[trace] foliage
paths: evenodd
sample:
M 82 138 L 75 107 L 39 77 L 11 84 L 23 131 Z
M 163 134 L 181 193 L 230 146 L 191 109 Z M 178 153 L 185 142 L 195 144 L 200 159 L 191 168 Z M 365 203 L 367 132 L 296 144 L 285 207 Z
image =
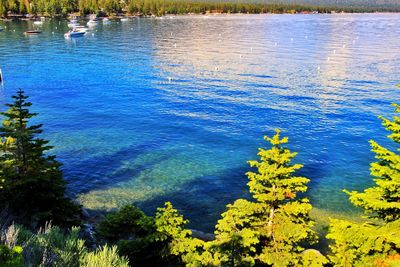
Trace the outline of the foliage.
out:
M 222 214 L 222 219 L 218 221 L 215 232 L 216 236 L 216 241 L 212 242 L 214 244 L 208 249 L 217 255 L 218 261 L 215 263 L 224 263 L 230 266 L 252 266 L 254 265 L 260 242 L 260 233 L 259 228 L 262 227 L 263 222 L 259 219 L 265 212 L 264 206 L 259 203 L 255 203 L 242 199 L 238 199 L 232 204 L 227 205 L 227 211 Z
M 187 255 L 197 247 L 201 241 L 191 237 L 191 231 L 183 228 L 188 223 L 173 207 L 171 203 L 167 202 L 163 208 L 158 208 L 155 217 L 149 217 L 137 208 L 131 205 L 127 205 L 117 212 L 109 214 L 104 221 L 99 223 L 99 236 L 105 240 L 115 243 L 119 240 L 117 243 L 121 255 L 125 255 L 133 262 L 138 265 L 163 266 L 176 266 L 181 265 L 181 257 L 186 258 L 191 256 Z
M 331 247 L 333 253 L 330 257 L 331 261 L 337 266 L 345 267 L 356 266 L 398 266 L 400 263 L 400 259 L 395 257 L 400 256 L 400 221 L 392 222 L 380 226 L 368 224 L 357 224 L 342 220 L 338 220 L 332 219 L 331 224 L 330 231 L 327 237 L 335 241 L 335 243 Z M 384 263 L 391 260 L 394 265 L 385 265 Z
M 14 102 L 6 105 L 9 109 L 5 112 L 0 113 L 5 118 L 0 129 L 0 180 L 4 181 L 2 184 L 3 188 L 0 192 L 0 208 L 4 209 L 8 208 L 11 214 L 17 217 L 15 221 L 32 225 L 36 223 L 42 224 L 46 221 L 52 221 L 56 224 L 65 225 L 73 225 L 79 224 L 80 207 L 73 203 L 70 199 L 65 196 L 66 184 L 62 177 L 60 167 L 60 163 L 56 161 L 54 156 L 50 156 L 45 153 L 52 148 L 47 141 L 37 136 L 42 133 L 41 125 L 30 125 L 29 120 L 38 114 L 29 112 L 31 103 L 26 101 L 27 97 L 22 90 L 18 90 L 17 95 L 12 96 Z
M 108 214 L 106 217 L 106 219 L 99 223 L 97 230 L 100 237 L 108 241 L 115 242 L 119 240 L 124 238 L 129 239 L 133 238 L 137 236 L 143 236 L 150 232 L 153 223 L 151 218 L 145 215 L 141 210 L 136 207 L 132 205 L 126 205 L 116 212 Z
M 365 211 L 375 217 L 382 219 L 387 222 L 398 220 L 400 219 L 400 155 L 383 147 L 374 141 L 370 141 L 372 150 L 375 154 L 375 157 L 378 161 L 371 164 L 371 175 L 375 177 L 374 179 L 376 186 L 367 189 L 361 193 L 355 191 L 351 192 L 346 191 L 350 196 L 350 201 L 356 206 L 362 207 Z M 396 143 L 400 144 L 400 118 L 395 116 L 393 121 L 381 117 L 383 124 L 391 133 L 388 137 Z M 397 113 L 400 113 L 400 106 L 395 104 L 394 104 Z
M 23 258 L 22 253 L 23 249 L 19 246 L 15 246 L 14 248 L 10 248 L 5 245 L 0 244 L 0 266 L 5 267 L 18 267 L 23 265 Z
M 378 3 L 361 5 L 344 5 L 336 1 L 336 5 L 326 3 L 322 4 L 310 3 L 310 1 L 268 1 L 264 2 L 254 1 L 241 2 L 235 1 L 214 1 L 216 0 L 204 1 L 160 0 L 95 0 L 32 0 L 28 1 L 24 0 L 0 0 L 0 16 L 7 16 L 8 12 L 16 14 L 24 14 L 29 13 L 53 16 L 58 15 L 65 15 L 69 13 L 78 11 L 83 14 L 92 13 L 97 14 L 100 10 L 110 15 L 120 12 L 124 12 L 147 15 L 181 14 L 192 13 L 205 13 L 209 12 L 228 13 L 280 13 L 307 12 L 316 11 L 320 13 L 328 13 L 332 11 L 361 12 L 392 11 L 399 11 L 400 9 L 397 4 L 389 4 L 383 5 Z
M 163 208 L 158 208 L 155 219 L 155 223 L 156 231 L 153 235 L 153 240 L 164 243 L 164 247 L 161 252 L 162 258 L 172 258 L 168 261 L 179 261 L 180 257 L 184 262 L 191 259 L 192 253 L 202 246 L 202 242 L 198 239 L 192 237 L 192 231 L 185 229 L 185 226 L 188 222 L 188 220 L 184 219 L 172 205 L 170 202 L 166 202 Z
M 250 166 L 256 168 L 258 172 L 248 172 L 250 192 L 253 194 L 254 202 L 238 198 L 233 204 L 227 206 L 227 211 L 223 214 L 216 227 L 216 240 L 203 244 L 203 251 L 190 259 L 197 259 L 198 265 L 211 266 L 252 266 L 256 265 L 281 266 L 321 266 L 327 262 L 326 258 L 319 253 L 304 252 L 304 244 L 309 245 L 316 242 L 316 234 L 312 229 L 313 223 L 308 215 L 312 207 L 305 198 L 299 200 L 297 193 L 306 191 L 309 179 L 303 177 L 295 176 L 294 172 L 302 167 L 300 164 L 290 164 L 296 154 L 282 146 L 288 142 L 288 138 L 280 138 L 280 131 L 276 129 L 276 133 L 273 138 L 264 137 L 273 146 L 268 150 L 261 148 L 259 150 L 260 161 L 249 161 Z
M 140 209 L 132 205 L 126 205 L 116 212 L 111 213 L 106 216 L 105 220 L 101 221 L 97 226 L 99 238 L 112 244 L 117 244 L 120 254 L 128 257 L 131 261 L 138 265 L 143 265 L 147 264 L 156 266 L 162 263 L 161 251 L 163 246 L 152 238 L 156 230 L 153 217 L 146 216 Z
M 36 234 L 32 234 L 27 240 L 21 240 L 24 248 L 24 257 L 27 263 L 28 262 L 33 266 L 69 266 L 73 267 L 79 265 L 80 258 L 84 255 L 86 250 L 83 240 L 78 239 L 79 228 L 73 228 L 65 234 L 59 227 L 46 224 L 46 227 L 40 229 Z
M 276 133 L 273 138 L 264 137 L 271 145 L 271 149 L 267 150 L 260 148 L 259 151 L 260 161 L 249 161 L 250 166 L 257 168 L 257 172 L 248 172 L 249 183 L 248 184 L 253 197 L 264 207 L 264 213 L 260 216 L 261 222 L 257 228 L 260 234 L 261 251 L 256 258 L 261 262 L 270 265 L 279 266 L 300 265 L 302 261 L 303 244 L 311 244 L 316 242 L 316 233 L 312 230 L 313 222 L 309 216 L 312 207 L 306 198 L 298 199 L 297 194 L 306 191 L 309 179 L 304 177 L 296 176 L 293 174 L 303 166 L 299 164 L 290 164 L 295 155 L 297 154 L 282 146 L 288 142 L 288 137 L 280 138 L 280 131 L 276 129 Z
M 330 246 L 333 253 L 329 258 L 338 266 L 396 266 L 400 265 L 400 155 L 385 148 L 374 141 L 370 141 L 372 150 L 375 154 L 375 157 L 378 161 L 371 164 L 371 175 L 375 177 L 375 186 L 368 188 L 363 193 L 344 191 L 350 195 L 350 201 L 356 206 L 363 208 L 370 218 L 375 220 L 371 222 L 363 224 L 356 224 L 343 220 L 336 220 L 332 219 L 328 236 L 326 236 L 335 242 Z M 391 133 L 388 137 L 396 143 L 400 143 L 400 119 L 395 116 L 393 121 L 381 117 L 383 124 Z M 400 112 L 400 106 L 394 105 L 396 108 L 396 112 Z
M 81 266 L 88 267 L 108 267 L 112 266 L 119 267 L 123 267 L 128 266 L 128 260 L 119 256 L 116 247 L 111 247 L 105 246 L 94 252 L 90 252 L 85 246 L 84 241 L 78 238 L 80 229 L 76 228 L 66 231 L 61 230 L 59 227 L 46 224 L 44 228 L 40 229 L 37 233 L 33 233 L 22 227 L 13 224 L 6 229 L 2 230 L 1 234 L 2 238 L 0 244 L 0 266 L 4 267 L 33 266 L 60 266 L 77 267 Z
M 119 256 L 117 250 L 116 246 L 111 247 L 111 248 L 106 245 L 105 246 L 95 252 L 91 252 L 86 254 L 83 258 L 80 265 L 78 266 L 87 267 L 128 267 L 128 261 L 126 258 L 122 257 Z

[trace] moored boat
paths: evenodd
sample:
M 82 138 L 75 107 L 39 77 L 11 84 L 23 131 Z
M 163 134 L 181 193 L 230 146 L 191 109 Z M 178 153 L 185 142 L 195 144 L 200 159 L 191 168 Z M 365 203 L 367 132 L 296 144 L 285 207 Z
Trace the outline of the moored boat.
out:
M 86 27 L 81 25 L 77 25 L 79 26 L 76 26 L 72 29 L 75 31 L 82 32 L 86 32 L 90 29 Z
M 27 30 L 29 31 L 25 31 L 24 34 L 27 35 L 37 35 L 43 32 L 39 30 Z
M 80 26 L 80 24 L 76 22 L 72 22 L 72 20 L 69 24 L 68 22 L 68 27 L 70 28 L 74 28 Z
M 98 24 L 98 19 L 90 19 L 87 24 L 89 26 L 94 26 Z
M 65 39 L 66 38 L 75 37 L 80 37 L 84 35 L 85 35 L 86 31 L 81 31 L 77 30 L 73 29 L 75 30 L 71 30 L 64 34 Z
M 33 23 L 36 25 L 42 25 L 43 23 L 43 21 L 34 21 Z

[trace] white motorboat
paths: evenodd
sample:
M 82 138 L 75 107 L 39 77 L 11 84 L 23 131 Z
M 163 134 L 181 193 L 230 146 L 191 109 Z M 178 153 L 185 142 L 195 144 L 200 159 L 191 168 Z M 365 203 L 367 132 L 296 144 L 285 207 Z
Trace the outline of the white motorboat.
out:
M 78 26 L 81 26 L 76 22 L 72 22 L 68 23 L 68 25 L 69 28 L 74 28 Z
M 127 18 L 121 18 L 120 21 L 122 22 L 126 22 L 130 20 Z
M 75 30 L 71 30 L 64 34 L 64 37 L 67 38 L 76 37 L 80 37 L 84 35 L 85 35 L 86 31 L 78 31 L 74 29 Z
M 81 25 L 79 25 L 75 27 L 74 26 L 73 30 L 79 32 L 86 32 L 90 29 L 86 27 Z
M 96 19 L 90 19 L 87 24 L 89 27 L 92 26 L 94 26 L 98 24 L 98 20 Z
M 42 25 L 43 23 L 43 21 L 34 21 L 33 24 L 36 25 Z

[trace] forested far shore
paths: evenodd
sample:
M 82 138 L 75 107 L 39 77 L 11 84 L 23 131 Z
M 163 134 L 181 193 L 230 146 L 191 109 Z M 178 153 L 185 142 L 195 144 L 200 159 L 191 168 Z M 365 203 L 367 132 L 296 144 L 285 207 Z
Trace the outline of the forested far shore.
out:
M 168 14 L 188 14 L 225 13 L 244 13 L 255 14 L 272 13 L 276 14 L 289 13 L 338 13 L 342 12 L 351 13 L 382 12 L 400 12 L 400 5 L 346 5 L 342 4 L 338 5 L 317 5 L 289 3 L 263 2 L 214 1 L 201 1 L 161 0 L 59 0 L 0 0 L 0 17 L 21 16 L 27 15 L 40 16 L 67 16 L 72 13 L 87 14 L 97 14 L 101 13 L 108 16 L 120 14 L 137 15 L 153 15 L 160 16 Z

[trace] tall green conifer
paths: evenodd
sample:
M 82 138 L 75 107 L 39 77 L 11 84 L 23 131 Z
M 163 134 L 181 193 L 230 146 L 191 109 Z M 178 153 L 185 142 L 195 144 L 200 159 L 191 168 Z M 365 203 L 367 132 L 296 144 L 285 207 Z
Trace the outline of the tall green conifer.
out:
M 288 141 L 287 137 L 281 138 L 278 128 L 275 135 L 271 138 L 267 137 L 263 138 L 270 143 L 272 147 L 268 150 L 261 148 L 259 150 L 260 161 L 249 161 L 250 166 L 257 168 L 257 172 L 248 172 L 249 183 L 250 191 L 255 199 L 264 206 L 265 212 L 261 218 L 264 223 L 259 227 L 261 251 L 257 257 L 262 263 L 275 266 L 286 266 L 301 265 L 303 261 L 304 244 L 311 244 L 316 242 L 316 233 L 312 230 L 313 222 L 308 215 L 312 208 L 307 198 L 298 198 L 297 194 L 307 190 L 308 178 L 294 175 L 296 171 L 303 167 L 299 164 L 292 164 L 291 161 L 297 155 L 284 146 Z M 317 253 L 314 258 L 320 262 L 324 262 L 323 256 Z
M 333 253 L 330 256 L 331 261 L 337 266 L 345 267 L 362 266 L 400 266 L 400 155 L 390 150 L 385 148 L 374 141 L 370 141 L 372 149 L 378 161 L 371 164 L 371 174 L 374 178 L 375 186 L 368 188 L 361 193 L 354 191 L 352 192 L 344 191 L 350 195 L 350 201 L 356 206 L 363 208 L 371 220 L 363 224 L 358 224 L 342 220 L 331 220 L 330 229 L 327 237 L 335 242 L 330 246 Z M 388 137 L 396 143 L 400 143 L 400 118 L 395 116 L 393 121 L 381 117 L 383 124 L 391 133 Z M 396 112 L 400 113 L 400 106 L 395 104 Z
M 366 212 L 387 222 L 398 220 L 400 219 L 400 155 L 380 145 L 376 141 L 370 140 L 372 150 L 375 154 L 375 157 L 378 161 L 371 164 L 371 175 L 376 178 L 374 179 L 376 186 L 367 189 L 361 193 L 355 191 L 349 192 L 350 200 L 355 206 L 362 207 Z M 383 124 L 391 133 L 388 137 L 397 144 L 400 144 L 400 118 L 395 116 L 392 121 L 382 117 Z M 400 113 L 400 105 L 394 104 L 397 113 Z
M 65 196 L 65 182 L 62 178 L 61 170 L 59 169 L 61 164 L 55 160 L 55 156 L 50 156 L 45 153 L 52 148 L 47 141 L 37 136 L 42 133 L 41 125 L 30 125 L 29 120 L 38 114 L 29 112 L 31 103 L 26 101 L 27 97 L 22 90 L 19 90 L 17 95 L 13 96 L 14 102 L 6 105 L 9 109 L 5 112 L 0 113 L 5 118 L 0 129 L 1 152 L 0 153 L 0 180 L 4 181 L 3 188 L 0 192 L 0 208 L 7 208 L 12 214 L 16 216 L 16 221 L 24 223 L 42 223 L 51 219 L 56 224 L 75 224 L 79 222 L 80 207 L 72 203 L 70 199 Z
M 312 207 L 306 198 L 298 198 L 297 193 L 306 191 L 309 179 L 293 174 L 303 165 L 290 163 L 296 154 L 283 146 L 289 141 L 287 137 L 281 139 L 279 129 L 273 138 L 264 137 L 272 146 L 269 150 L 259 148 L 260 161 L 249 161 L 250 166 L 256 168 L 257 172 L 248 172 L 247 175 L 250 180 L 248 184 L 255 201 L 251 201 L 240 199 L 233 204 L 227 206 L 227 211 L 223 214 L 216 227 L 216 240 L 205 246 L 209 253 L 203 255 L 213 255 L 212 262 L 219 266 L 252 266 L 256 265 L 279 266 L 321 266 L 328 261 L 318 251 L 312 250 L 305 251 L 304 245 L 316 242 L 316 233 L 312 230 L 313 222 L 308 215 Z M 208 262 L 204 258 L 202 262 Z

